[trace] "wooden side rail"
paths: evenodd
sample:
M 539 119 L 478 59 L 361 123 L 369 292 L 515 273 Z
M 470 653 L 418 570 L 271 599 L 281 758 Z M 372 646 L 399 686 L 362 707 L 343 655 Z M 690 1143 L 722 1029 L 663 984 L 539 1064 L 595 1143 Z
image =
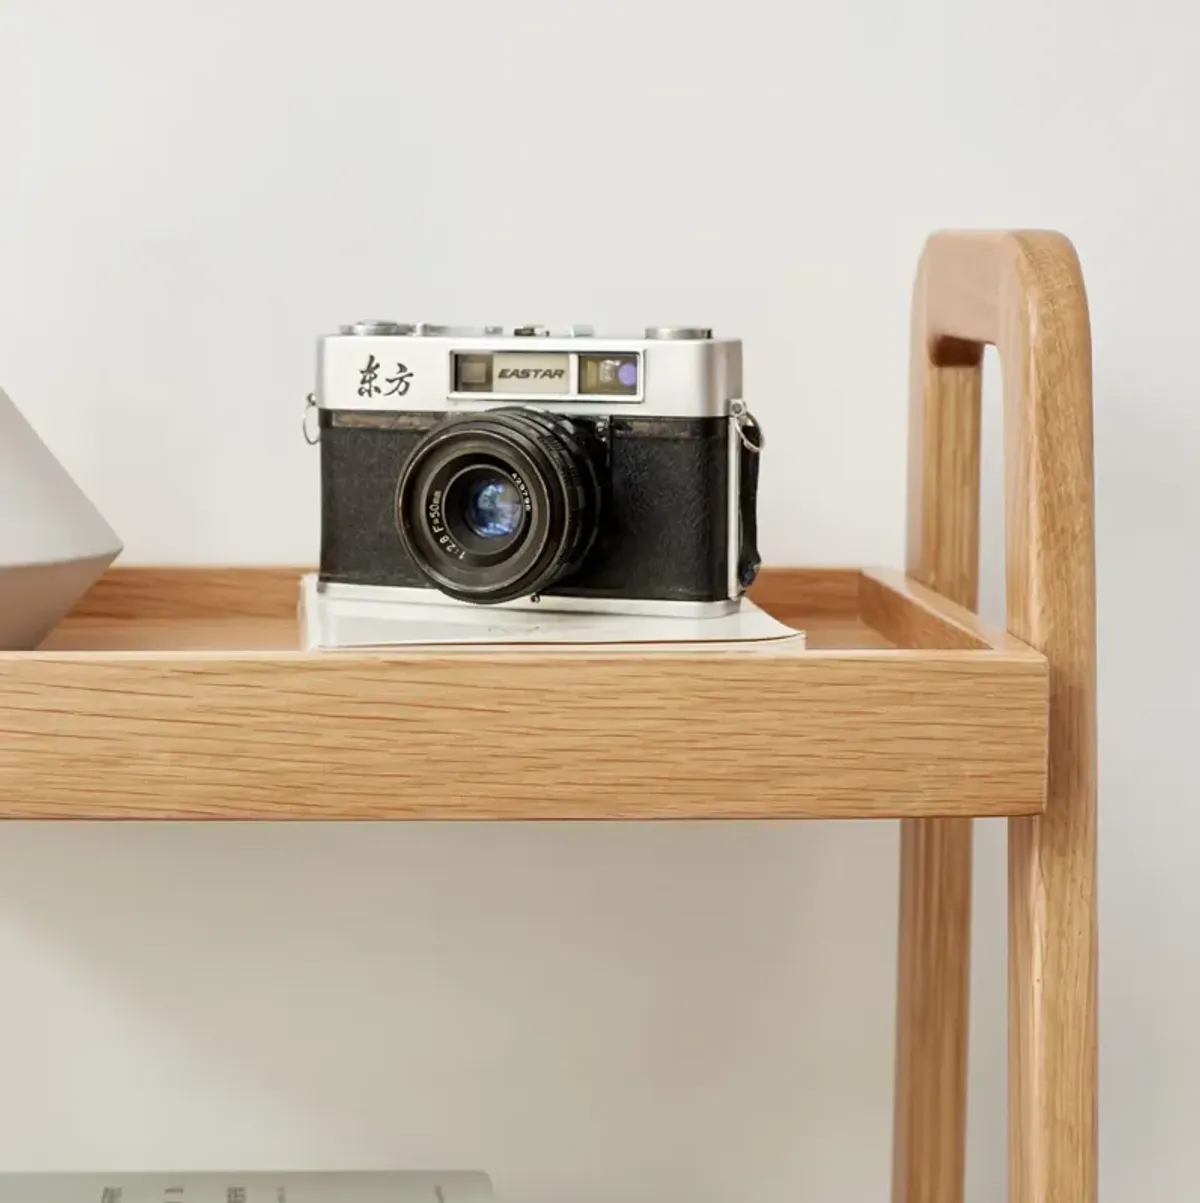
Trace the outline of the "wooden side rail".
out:
M 958 603 L 975 609 L 978 589 L 981 372 L 983 345 L 997 346 L 1003 374 L 1007 625 L 1013 635 L 1045 654 L 1051 670 L 1047 812 L 1009 822 L 1009 1196 L 1012 1203 L 1093 1203 L 1096 1197 L 1097 1119 L 1095 826 L 1096 792 L 1095 616 L 1091 355 L 1088 309 L 1079 266 L 1072 244 L 1054 232 L 938 233 L 927 242 L 918 269 L 913 308 L 908 574 Z M 902 824 L 899 980 L 893 1203 L 961 1203 L 964 1183 L 971 874 L 971 819 L 905 819 Z

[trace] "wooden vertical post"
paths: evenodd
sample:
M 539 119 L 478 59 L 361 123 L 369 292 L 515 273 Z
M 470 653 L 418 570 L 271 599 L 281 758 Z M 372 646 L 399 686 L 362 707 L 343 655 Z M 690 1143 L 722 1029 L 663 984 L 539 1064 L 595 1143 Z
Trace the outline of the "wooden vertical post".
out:
M 893 1153 L 893 1203 L 963 1203 L 965 1163 L 973 822 L 969 819 L 901 820 L 900 909 L 895 1121 Z M 914 297 L 910 400 L 907 573 L 965 608 L 978 608 L 982 347 L 964 342 L 931 343 L 925 319 L 924 273 L 920 273 Z
M 1093 1203 L 1096 1197 L 1097 1119 L 1096 748 L 1094 522 L 1090 329 L 1085 292 L 1074 248 L 1056 232 L 1023 231 L 994 234 L 939 234 L 930 240 L 921 259 L 914 309 L 914 423 L 922 432 L 914 447 L 910 568 L 946 593 L 976 585 L 978 515 L 978 359 L 983 343 L 997 346 L 1004 380 L 1007 621 L 1011 633 L 1046 654 L 1050 670 L 1049 783 L 1045 815 L 1009 820 L 1009 1189 L 1011 1203 Z M 966 1032 L 965 962 L 951 957 L 969 921 L 970 839 L 915 825 L 907 828 L 902 859 L 901 971 L 894 1197 L 898 1203 L 959 1203 L 962 1195 Z M 956 519 L 941 512 L 962 505 Z

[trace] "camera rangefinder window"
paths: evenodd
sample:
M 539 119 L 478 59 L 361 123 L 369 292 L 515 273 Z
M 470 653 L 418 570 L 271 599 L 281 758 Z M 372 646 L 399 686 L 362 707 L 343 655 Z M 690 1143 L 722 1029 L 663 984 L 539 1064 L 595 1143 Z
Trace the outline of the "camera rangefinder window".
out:
M 456 392 L 490 392 L 492 387 L 492 356 L 488 354 L 456 354 L 454 358 L 455 366 L 454 376 Z
M 579 360 L 579 393 L 591 395 L 608 395 L 637 396 L 640 376 L 639 365 L 639 356 L 635 354 L 612 354 L 608 355 L 580 355 Z

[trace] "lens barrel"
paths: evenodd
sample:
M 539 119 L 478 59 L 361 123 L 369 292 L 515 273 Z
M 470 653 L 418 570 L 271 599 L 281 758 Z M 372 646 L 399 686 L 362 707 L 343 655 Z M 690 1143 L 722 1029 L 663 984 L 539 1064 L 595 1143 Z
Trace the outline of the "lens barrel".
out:
M 397 524 L 402 542 L 417 568 L 435 588 L 456 599 L 482 604 L 495 604 L 542 592 L 577 569 L 594 540 L 599 523 L 600 489 L 586 432 L 561 415 L 527 408 L 509 408 L 452 416 L 424 436 L 413 451 L 401 475 L 396 494 Z

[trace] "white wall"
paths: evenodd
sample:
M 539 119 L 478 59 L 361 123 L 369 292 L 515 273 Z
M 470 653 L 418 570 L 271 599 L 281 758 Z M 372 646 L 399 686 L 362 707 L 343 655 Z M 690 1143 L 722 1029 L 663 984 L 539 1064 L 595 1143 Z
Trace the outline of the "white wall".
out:
M 361 315 L 472 321 L 704 322 L 747 339 L 749 394 L 769 433 L 763 503 L 766 554 L 772 562 L 901 562 L 909 283 L 923 236 L 937 226 L 1057 226 L 1075 238 L 1091 293 L 1095 339 L 1102 709 L 1102 1180 L 1105 1199 L 1172 1202 L 1194 1195 L 1200 1115 L 1200 898 L 1194 743 L 1200 407 L 1195 380 L 1200 16 L 1191 5 L 865 3 L 342 3 L 31 0 L 0 7 L 0 379 L 127 540 L 126 561 L 311 561 L 316 550 L 317 462 L 298 426 L 317 333 Z M 889 1169 L 896 836 L 890 825 L 676 827 L 104 828 L 6 826 L 0 834 L 0 1167 L 12 1169 L 480 1165 L 513 1200 L 885 1199 Z M 1003 1199 L 1003 830 L 980 826 L 970 1179 L 973 1201 Z M 988 596 L 998 597 L 998 440 L 993 407 L 989 437 Z

